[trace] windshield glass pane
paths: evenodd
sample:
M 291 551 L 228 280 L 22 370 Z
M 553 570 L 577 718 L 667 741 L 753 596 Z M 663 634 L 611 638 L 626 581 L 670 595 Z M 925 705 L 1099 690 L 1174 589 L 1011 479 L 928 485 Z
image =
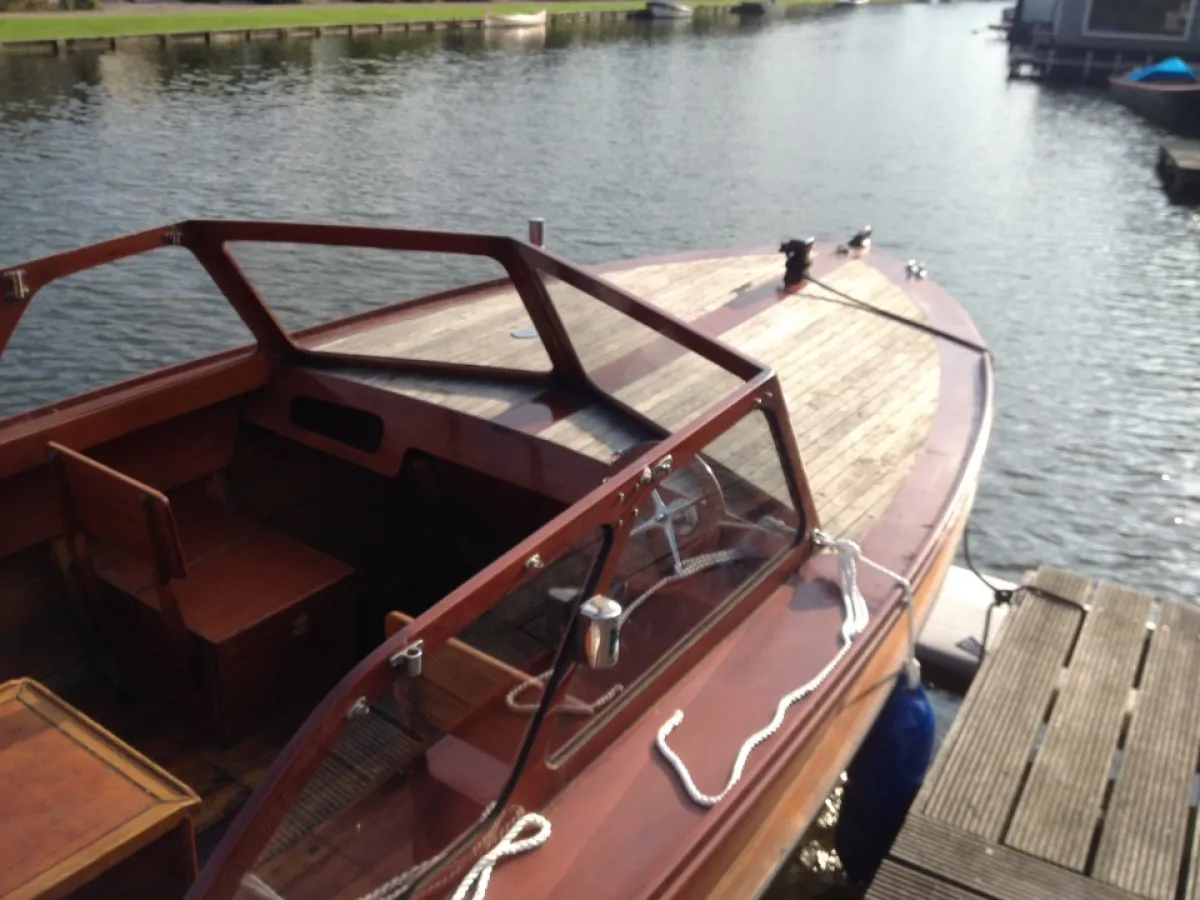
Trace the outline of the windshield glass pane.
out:
M 506 703 L 509 692 L 548 669 L 563 631 L 562 605 L 552 599 L 584 591 L 606 536 L 600 531 L 534 574 L 447 642 L 422 647 L 420 673 L 413 675 L 400 666 L 390 687 L 377 697 L 365 698 L 242 882 L 239 898 L 283 897 L 358 898 L 394 878 L 433 872 L 447 858 L 459 859 L 457 842 L 491 817 L 513 772 L 529 723 L 528 717 L 514 715 Z M 411 621 L 401 613 L 389 615 L 389 632 L 396 632 Z
M 743 380 L 658 332 L 558 278 L 542 273 L 543 283 L 587 375 L 598 388 L 668 431 L 677 431 L 714 404 L 740 387 Z M 700 317 L 709 310 L 688 302 L 693 296 L 686 290 L 672 293 L 672 303 L 663 298 L 663 308 L 675 315 Z
M 767 417 L 755 411 L 713 441 L 696 458 L 678 465 L 639 508 L 612 581 L 604 594 L 622 606 L 619 659 L 614 668 L 593 670 L 579 665 L 572 674 L 566 703 L 555 715 L 550 753 L 552 763 L 584 739 L 594 723 L 652 677 L 655 670 L 685 640 L 705 628 L 782 553 L 795 544 L 801 525 Z
M 519 295 L 503 265 L 489 256 L 410 250 L 386 250 L 309 244 L 230 242 L 227 249 L 282 326 L 291 333 L 349 317 L 376 313 L 369 330 L 352 323 L 315 334 L 303 333 L 300 341 L 310 349 L 360 356 L 489 366 L 533 372 L 549 372 L 550 360 Z M 421 298 L 455 292 L 452 302 L 424 303 L 419 310 L 407 308 Z

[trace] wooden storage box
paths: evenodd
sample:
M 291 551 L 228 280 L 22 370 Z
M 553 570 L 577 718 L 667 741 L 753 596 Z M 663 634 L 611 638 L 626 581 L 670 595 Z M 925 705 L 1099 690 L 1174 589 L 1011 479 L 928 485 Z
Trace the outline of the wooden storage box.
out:
M 32 680 L 23 679 L 0 684 L 0 899 L 9 900 L 70 897 L 74 900 L 171 900 L 182 897 L 197 873 L 192 818 L 200 800 L 189 788 Z

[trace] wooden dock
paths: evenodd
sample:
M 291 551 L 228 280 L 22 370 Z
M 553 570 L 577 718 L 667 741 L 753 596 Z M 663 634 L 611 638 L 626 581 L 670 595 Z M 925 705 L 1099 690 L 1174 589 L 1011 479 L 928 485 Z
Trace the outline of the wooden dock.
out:
M 1023 590 L 1001 646 L 986 658 L 898 838 L 867 895 L 868 900 L 1131 900 L 1198 900 L 1200 896 L 1200 840 L 1193 797 L 1200 751 L 1200 609 L 1155 601 L 1150 595 L 1044 567 L 1023 582 L 1055 596 Z
M 1200 200 L 1200 141 L 1176 139 L 1165 141 L 1160 147 L 1156 170 L 1170 199 L 1174 202 L 1184 202 Z

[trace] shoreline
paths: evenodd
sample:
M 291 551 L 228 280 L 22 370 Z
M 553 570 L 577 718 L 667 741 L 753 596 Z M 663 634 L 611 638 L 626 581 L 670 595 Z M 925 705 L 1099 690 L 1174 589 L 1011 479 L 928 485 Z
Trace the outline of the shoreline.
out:
M 98 10 L 17 12 L 0 14 L 0 51 L 59 53 L 85 49 L 118 49 L 122 43 L 156 41 L 163 46 L 177 42 L 202 42 L 319 37 L 329 35 L 365 35 L 399 31 L 483 28 L 485 13 L 527 13 L 547 9 L 549 21 L 582 22 L 619 19 L 644 7 L 642 0 L 551 0 L 547 2 L 502 2 L 309 3 L 274 5 L 247 3 L 120 3 Z M 742 4 L 733 0 L 693 0 L 697 17 L 730 14 Z M 832 8 L 833 0 L 779 0 L 780 7 Z

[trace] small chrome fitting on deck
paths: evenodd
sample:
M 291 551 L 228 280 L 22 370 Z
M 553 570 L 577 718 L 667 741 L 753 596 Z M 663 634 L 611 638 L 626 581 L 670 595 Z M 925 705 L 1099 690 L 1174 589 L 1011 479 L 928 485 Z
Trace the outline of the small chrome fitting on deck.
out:
M 544 218 L 537 217 L 530 218 L 528 223 L 529 235 L 528 242 L 536 246 L 541 247 L 545 246 L 544 236 L 545 230 L 545 222 Z

